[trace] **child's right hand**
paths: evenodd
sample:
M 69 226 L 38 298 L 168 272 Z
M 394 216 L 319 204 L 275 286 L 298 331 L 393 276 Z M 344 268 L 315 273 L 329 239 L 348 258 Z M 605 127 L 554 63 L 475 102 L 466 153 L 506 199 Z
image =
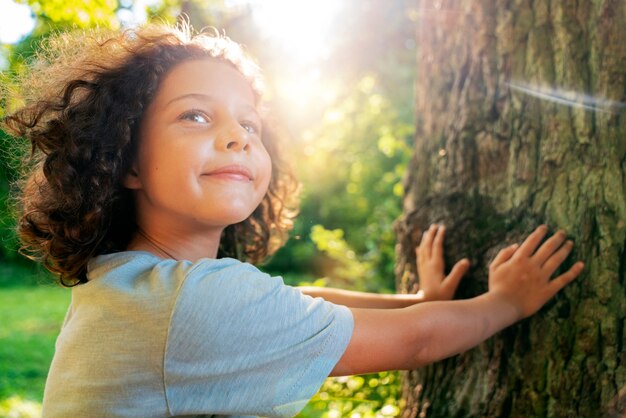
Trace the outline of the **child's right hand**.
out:
M 418 296 L 421 292 L 424 301 L 447 300 L 452 299 L 461 279 L 469 269 L 470 263 L 468 259 L 463 259 L 455 264 L 448 275 L 446 276 L 444 270 L 445 265 L 444 258 L 443 244 L 445 232 L 444 225 L 432 224 L 429 229 L 423 232 L 420 245 L 416 249 L 417 268 L 419 277 L 419 289 Z
M 573 247 L 573 242 L 566 239 L 566 234 L 562 230 L 556 233 L 537 248 L 547 232 L 547 227 L 542 225 L 529 235 L 520 247 L 516 244 L 500 251 L 491 264 L 489 270 L 489 294 L 499 297 L 512 305 L 517 311 L 520 319 L 528 317 L 536 312 L 559 291 L 581 273 L 584 267 L 583 262 L 577 262 L 566 272 L 551 280 L 552 275 L 567 257 Z

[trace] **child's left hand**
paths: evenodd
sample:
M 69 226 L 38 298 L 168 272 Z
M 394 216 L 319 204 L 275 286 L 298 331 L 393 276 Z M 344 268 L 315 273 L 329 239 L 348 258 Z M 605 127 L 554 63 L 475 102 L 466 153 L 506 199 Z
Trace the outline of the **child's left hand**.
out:
M 460 281 L 469 268 L 470 264 L 469 259 L 463 259 L 457 262 L 447 276 L 444 275 L 443 242 L 446 228 L 442 225 L 433 224 L 428 230 L 423 233 L 421 242 L 418 248 L 416 248 L 417 264 L 417 268 L 419 276 L 419 290 L 418 294 L 422 293 L 423 301 L 448 300 L 452 299 Z

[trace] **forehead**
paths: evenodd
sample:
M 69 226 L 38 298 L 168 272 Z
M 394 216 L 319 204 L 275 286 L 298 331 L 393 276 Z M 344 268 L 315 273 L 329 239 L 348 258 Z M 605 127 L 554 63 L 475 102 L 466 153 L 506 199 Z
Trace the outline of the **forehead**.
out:
M 165 103 L 180 96 L 190 94 L 202 94 L 230 101 L 239 102 L 255 106 L 257 100 L 250 83 L 240 72 L 227 62 L 221 60 L 208 58 L 186 61 L 175 66 L 167 73 L 160 86 L 155 101 Z

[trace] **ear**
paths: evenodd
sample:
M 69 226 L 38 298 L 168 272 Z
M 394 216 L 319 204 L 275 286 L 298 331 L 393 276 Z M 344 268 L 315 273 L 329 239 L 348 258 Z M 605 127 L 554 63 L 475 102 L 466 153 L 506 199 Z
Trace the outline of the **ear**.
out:
M 131 168 L 124 178 L 122 183 L 125 187 L 132 190 L 137 190 L 142 188 L 141 180 L 140 181 L 136 164 L 133 164 Z

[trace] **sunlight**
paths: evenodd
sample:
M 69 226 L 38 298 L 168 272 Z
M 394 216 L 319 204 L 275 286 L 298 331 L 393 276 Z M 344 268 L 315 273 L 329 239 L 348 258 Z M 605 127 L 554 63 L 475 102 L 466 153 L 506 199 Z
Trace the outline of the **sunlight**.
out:
M 288 107 L 291 117 L 298 120 L 305 120 L 315 114 L 321 113 L 323 108 L 336 99 L 338 89 L 330 83 L 320 71 L 320 64 L 329 57 L 333 43 L 333 27 L 344 3 L 336 0 L 228 0 L 231 6 L 249 5 L 252 10 L 252 16 L 259 29 L 262 38 L 273 45 L 284 58 L 282 66 L 275 73 L 275 94 L 284 105 Z
M 279 97 L 285 98 L 294 106 L 293 111 L 307 111 L 313 100 L 320 106 L 326 107 L 336 99 L 337 93 L 337 89 L 330 81 L 322 79 L 316 68 L 304 71 L 284 74 L 276 83 L 276 92 Z
M 302 0 L 298 1 L 288 0 L 250 0 L 250 4 L 255 8 L 254 16 L 261 29 L 268 37 L 282 46 L 293 58 L 303 62 L 310 62 L 320 59 L 326 55 L 328 38 L 332 23 L 339 10 L 341 3 L 335 0 Z
M 35 21 L 31 13 L 29 6 L 22 4 L 18 4 L 11 0 L 0 0 L 0 9 L 3 13 L 0 13 L 0 43 L 9 44 L 17 43 L 21 38 L 29 33 L 34 29 Z
M 41 417 L 42 408 L 40 403 L 24 399 L 18 395 L 14 395 L 6 399 L 0 400 L 0 416 L 12 417 L 31 418 Z

